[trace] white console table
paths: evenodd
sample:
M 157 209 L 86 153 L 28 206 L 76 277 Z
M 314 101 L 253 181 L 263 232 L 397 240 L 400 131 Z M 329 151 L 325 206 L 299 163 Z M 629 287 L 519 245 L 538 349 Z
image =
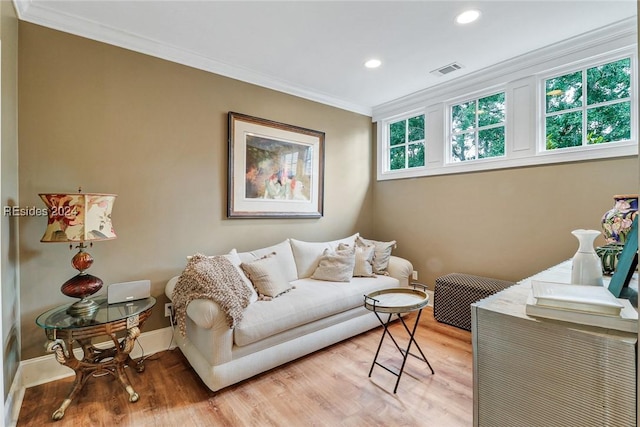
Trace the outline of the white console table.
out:
M 474 382 L 474 427 L 537 427 L 566 426 L 595 427 L 636 426 L 637 384 L 637 334 L 532 317 L 525 315 L 526 301 L 531 289 L 531 279 L 570 283 L 571 261 L 566 261 L 472 305 L 472 331 Z M 637 288 L 637 273 L 631 286 Z

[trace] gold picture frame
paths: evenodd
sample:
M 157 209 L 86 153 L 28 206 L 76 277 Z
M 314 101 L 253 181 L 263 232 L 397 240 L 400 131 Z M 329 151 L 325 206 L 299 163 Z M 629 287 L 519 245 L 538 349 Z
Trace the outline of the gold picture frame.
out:
M 233 112 L 228 112 L 228 208 L 227 217 L 232 218 L 320 218 L 323 214 L 324 161 L 324 148 L 325 134 L 322 132 Z

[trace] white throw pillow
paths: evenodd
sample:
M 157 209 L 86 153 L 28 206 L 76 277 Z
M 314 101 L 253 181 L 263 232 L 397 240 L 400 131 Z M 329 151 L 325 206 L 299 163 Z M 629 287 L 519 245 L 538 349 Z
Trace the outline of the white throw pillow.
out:
M 285 279 L 281 272 L 275 251 L 262 258 L 246 263 L 242 263 L 241 267 L 250 279 L 260 296 L 260 299 L 269 299 L 274 298 L 292 289 L 292 285 Z
M 391 254 L 392 249 L 396 247 L 396 241 L 384 242 L 366 239 L 358 236 L 358 240 L 360 240 L 361 244 L 373 244 L 375 247 L 373 259 L 373 269 L 374 273 L 379 274 L 385 274 L 387 269 Z
M 263 257 L 273 252 L 277 253 L 277 259 L 280 266 L 280 270 L 286 280 L 290 282 L 298 279 L 296 264 L 289 239 L 275 245 L 238 254 L 242 262 L 249 262 Z
M 294 256 L 297 269 L 297 275 L 299 279 L 311 277 L 317 267 L 325 249 L 329 249 L 333 251 L 337 250 L 339 244 L 343 243 L 354 247 L 357 234 L 341 239 L 325 242 L 307 242 L 294 239 L 290 239 L 291 247 Z
M 313 279 L 337 282 L 349 282 L 353 276 L 355 261 L 355 248 L 351 247 L 342 250 L 332 251 L 329 249 L 325 249 L 320 259 L 318 266 L 311 277 Z

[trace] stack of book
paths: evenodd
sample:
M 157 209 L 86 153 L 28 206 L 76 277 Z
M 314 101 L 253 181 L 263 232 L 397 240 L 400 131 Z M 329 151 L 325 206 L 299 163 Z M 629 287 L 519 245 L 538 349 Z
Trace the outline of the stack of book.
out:
M 532 290 L 526 305 L 526 314 L 530 316 L 547 318 L 581 324 L 588 325 L 634 333 L 638 333 L 638 313 L 628 300 L 615 298 L 606 287 L 598 286 L 588 286 L 539 281 L 532 280 Z

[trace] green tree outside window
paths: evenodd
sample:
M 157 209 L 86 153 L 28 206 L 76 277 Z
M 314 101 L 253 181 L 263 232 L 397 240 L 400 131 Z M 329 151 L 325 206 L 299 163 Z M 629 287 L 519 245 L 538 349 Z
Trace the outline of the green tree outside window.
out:
M 389 170 L 399 170 L 425 166 L 425 117 L 423 114 L 413 117 L 395 122 L 389 124 Z
M 496 94 L 451 106 L 451 157 L 454 162 L 474 160 L 495 157 L 504 156 L 505 152 L 505 92 Z
M 631 139 L 631 61 L 629 57 L 616 61 L 547 79 L 545 83 L 546 102 L 545 119 L 546 150 L 551 150 L 629 140 Z

